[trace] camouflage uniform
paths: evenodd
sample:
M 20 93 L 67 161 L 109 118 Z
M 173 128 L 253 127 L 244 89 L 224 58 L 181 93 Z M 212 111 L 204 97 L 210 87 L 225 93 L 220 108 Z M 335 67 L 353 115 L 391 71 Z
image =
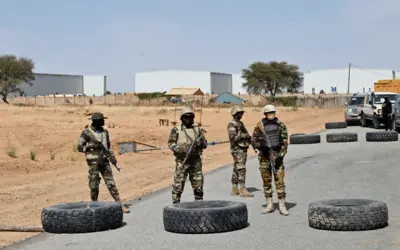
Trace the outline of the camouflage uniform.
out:
M 103 144 L 106 148 L 110 149 L 110 145 L 109 134 L 107 130 L 103 128 L 101 124 L 105 125 L 104 124 L 104 119 L 108 119 L 102 113 L 94 112 L 91 119 L 92 119 L 93 123 L 85 127 L 86 128 L 82 132 L 78 142 L 78 151 L 84 153 L 85 153 L 87 162 L 89 168 L 88 173 L 88 182 L 90 190 L 90 196 L 92 201 L 97 201 L 99 194 L 99 187 L 101 178 L 99 175 L 101 174 L 110 193 L 116 202 L 122 203 L 119 194 L 118 190 L 116 187 L 113 175 L 111 166 L 108 159 L 104 157 L 100 159 L 101 148 L 97 145 L 89 138 L 88 133 L 91 133 L 95 139 Z M 124 212 L 129 212 L 125 206 L 123 207 Z M 102 123 L 98 126 L 96 126 L 97 123 Z
M 285 205 L 285 200 L 286 196 L 284 179 L 285 173 L 285 168 L 283 163 L 283 159 L 287 152 L 288 144 L 288 133 L 287 128 L 284 123 L 275 116 L 275 107 L 271 105 L 266 105 L 264 108 L 264 113 L 267 117 L 262 119 L 262 121 L 254 128 L 253 137 L 253 146 L 260 151 L 258 157 L 260 165 L 260 170 L 263 182 L 264 192 L 267 202 L 266 208 L 262 213 L 268 213 L 274 210 L 272 199 L 273 192 L 272 185 L 272 176 L 270 160 L 267 150 L 263 145 L 265 145 L 264 138 L 260 128 L 264 128 L 264 132 L 269 137 L 274 154 L 274 157 L 276 169 L 274 176 L 277 195 L 279 202 L 279 209 L 282 215 L 289 215 Z
M 230 142 L 230 150 L 234 161 L 232 177 L 231 181 L 232 183 L 232 195 L 239 195 L 243 197 L 254 197 L 254 195 L 248 192 L 245 185 L 246 173 L 246 168 L 247 154 L 248 148 L 251 142 L 251 137 L 247 131 L 244 124 L 240 120 L 244 112 L 244 108 L 240 106 L 236 106 L 231 109 L 231 114 L 234 118 L 228 123 L 227 130 Z M 239 192 L 238 185 L 240 183 L 240 190 Z
M 181 116 L 182 124 L 180 128 L 176 127 L 172 128 L 170 135 L 169 134 L 168 147 L 173 151 L 175 158 L 176 166 L 173 185 L 172 198 L 173 203 L 179 203 L 183 192 L 186 180 L 188 175 L 193 189 L 195 200 L 203 200 L 203 186 L 204 182 L 202 168 L 202 160 L 201 158 L 203 150 L 207 148 L 207 141 L 204 136 L 205 131 L 196 126 L 184 121 L 187 115 L 194 117 L 194 113 L 192 109 L 188 107 L 183 107 L 181 111 Z M 190 146 L 195 138 L 199 137 L 199 139 L 192 151 L 186 162 L 183 163 Z

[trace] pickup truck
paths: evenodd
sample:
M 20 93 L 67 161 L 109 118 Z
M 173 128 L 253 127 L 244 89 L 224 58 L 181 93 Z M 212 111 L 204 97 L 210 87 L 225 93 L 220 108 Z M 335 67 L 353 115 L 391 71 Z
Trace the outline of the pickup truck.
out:
M 368 121 L 372 122 L 374 128 L 378 130 L 383 122 L 382 109 L 382 104 L 384 101 L 384 97 L 388 97 L 393 106 L 397 98 L 398 94 L 391 92 L 368 92 L 365 96 L 363 103 L 357 106 L 357 112 L 360 117 L 360 122 L 362 127 L 368 126 Z

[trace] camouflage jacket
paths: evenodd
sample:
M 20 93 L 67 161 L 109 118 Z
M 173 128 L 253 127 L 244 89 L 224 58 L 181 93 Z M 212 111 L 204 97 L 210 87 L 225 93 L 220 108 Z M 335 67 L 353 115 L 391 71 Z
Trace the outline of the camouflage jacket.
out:
M 281 146 L 281 149 L 278 156 L 283 157 L 286 155 L 288 147 L 288 133 L 286 125 L 281 121 L 277 120 L 279 121 L 279 138 Z M 262 121 L 255 126 L 252 137 L 252 144 L 254 148 L 259 150 L 263 148 L 263 144 L 265 144 L 263 135 L 259 128 L 260 123 L 262 123 Z
M 240 147 L 244 148 L 248 148 L 251 142 L 251 137 L 247 131 L 242 121 L 234 119 L 232 119 L 229 123 L 227 127 L 228 136 L 230 141 L 231 148 L 238 148 Z
M 190 145 L 193 141 L 193 135 L 189 134 L 194 133 L 198 141 L 194 147 L 190 155 L 190 158 L 196 158 L 202 155 L 203 150 L 207 148 L 207 141 L 204 135 L 205 131 L 197 126 L 193 125 L 193 129 L 191 128 L 187 128 L 183 125 L 181 125 L 180 128 L 176 127 L 172 128 L 169 137 L 168 142 L 168 146 L 174 153 L 175 157 L 184 159 L 190 147 Z M 182 143 L 182 141 L 186 141 L 186 143 Z M 182 138 L 179 137 L 182 136 Z
M 87 152 L 87 148 L 90 147 L 96 148 L 99 147 L 99 146 L 92 144 L 90 139 L 87 134 L 89 131 L 88 132 L 86 128 L 85 130 L 83 130 L 78 141 L 78 145 L 77 146 L 78 152 L 86 153 Z M 110 144 L 110 140 L 108 131 L 106 129 L 102 128 L 101 132 L 104 132 L 106 136 L 105 138 L 106 142 L 105 143 L 108 149 L 110 149 L 111 145 Z M 92 130 L 96 130 L 97 129 L 90 125 L 90 127 Z M 85 127 L 87 128 L 89 125 Z

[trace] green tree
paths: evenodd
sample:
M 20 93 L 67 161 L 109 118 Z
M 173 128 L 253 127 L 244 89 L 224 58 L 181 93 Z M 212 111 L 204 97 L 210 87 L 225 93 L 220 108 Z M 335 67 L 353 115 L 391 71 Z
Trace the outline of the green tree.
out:
M 247 89 L 248 92 L 252 94 L 266 94 L 268 93 L 274 97 L 277 93 L 281 93 L 285 89 L 289 92 L 297 92 L 300 87 L 301 87 L 303 79 L 303 74 L 299 71 L 299 67 L 296 65 L 289 64 L 283 61 L 282 62 L 272 61 L 268 63 L 258 61 L 249 65 L 248 69 L 242 69 L 242 76 L 246 82 L 242 86 Z
M 21 85 L 25 83 L 31 86 L 33 85 L 32 82 L 35 79 L 33 71 L 34 67 L 34 62 L 30 59 L 23 57 L 18 58 L 13 55 L 4 55 L 0 57 L 0 94 L 4 102 L 8 104 L 7 97 L 10 93 L 15 93 L 17 92 L 22 93 Z

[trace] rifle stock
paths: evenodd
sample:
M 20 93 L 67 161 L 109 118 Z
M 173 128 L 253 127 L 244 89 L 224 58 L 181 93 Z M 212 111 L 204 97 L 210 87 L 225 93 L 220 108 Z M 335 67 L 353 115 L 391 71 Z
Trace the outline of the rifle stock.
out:
M 113 153 L 103 145 L 104 144 L 96 140 L 90 131 L 86 131 L 88 132 L 86 133 L 90 140 L 101 147 L 101 154 L 100 152 L 99 158 L 103 158 L 101 156 L 103 153 L 106 157 L 116 169 L 120 172 L 121 169 L 118 167 L 116 158 L 115 157 Z
M 276 172 L 275 159 L 273 152 L 273 151 L 269 137 L 265 132 L 261 122 L 258 126 L 258 127 L 264 138 L 264 140 L 266 144 L 265 146 L 267 147 L 269 156 L 270 163 L 273 174 L 277 173 Z

